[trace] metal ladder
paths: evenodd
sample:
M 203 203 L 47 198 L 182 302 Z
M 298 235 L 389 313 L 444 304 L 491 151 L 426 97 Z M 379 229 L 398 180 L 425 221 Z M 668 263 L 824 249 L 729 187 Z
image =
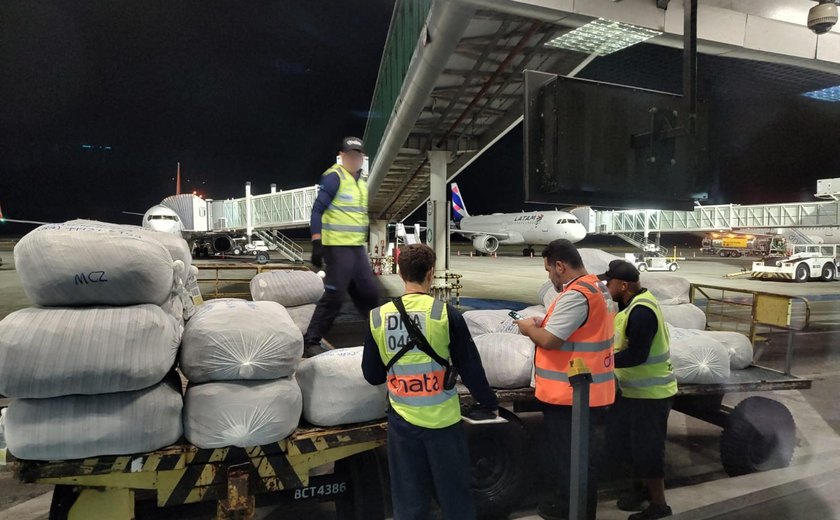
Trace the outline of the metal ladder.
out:
M 255 230 L 254 234 L 266 243 L 270 249 L 274 249 L 284 257 L 294 262 L 303 262 L 303 248 L 295 243 L 290 239 L 278 231 L 270 232 L 266 230 Z
M 790 228 L 787 232 L 787 237 L 792 244 L 802 245 L 809 244 L 813 244 L 814 242 L 809 236 L 805 234 L 797 228 Z
M 653 244 L 645 237 L 643 233 L 619 233 L 616 235 L 626 242 L 644 251 L 649 251 L 649 246 Z M 666 255 L 668 251 L 664 246 L 658 246 L 655 250 L 661 254 Z

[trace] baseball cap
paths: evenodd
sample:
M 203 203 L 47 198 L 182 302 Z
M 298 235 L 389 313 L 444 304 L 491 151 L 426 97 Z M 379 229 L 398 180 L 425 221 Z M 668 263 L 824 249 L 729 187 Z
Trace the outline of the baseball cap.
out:
M 608 271 L 598 276 L 599 279 L 603 281 L 608 281 L 611 279 L 618 279 L 627 282 L 635 282 L 639 281 L 639 272 L 634 265 L 624 260 L 617 259 L 610 262 Z
M 352 150 L 358 151 L 364 154 L 365 152 L 363 147 L 363 143 L 361 139 L 357 137 L 349 136 L 350 137 L 345 137 L 342 141 L 340 150 L 343 152 L 348 152 Z

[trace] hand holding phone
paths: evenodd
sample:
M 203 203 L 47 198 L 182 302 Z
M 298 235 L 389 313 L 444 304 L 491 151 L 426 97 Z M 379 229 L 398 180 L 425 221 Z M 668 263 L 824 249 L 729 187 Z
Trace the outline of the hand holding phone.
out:
M 515 320 L 520 320 L 524 319 L 524 317 L 515 311 L 510 311 L 508 314 L 509 316 Z

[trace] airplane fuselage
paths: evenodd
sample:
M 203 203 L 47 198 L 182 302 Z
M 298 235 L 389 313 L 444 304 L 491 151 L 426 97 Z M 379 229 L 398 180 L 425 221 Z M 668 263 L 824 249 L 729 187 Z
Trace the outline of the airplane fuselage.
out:
M 566 239 L 574 243 L 583 239 L 586 235 L 586 230 L 574 215 L 561 211 L 541 211 L 537 212 L 509 213 L 463 217 L 459 223 L 459 228 L 472 232 L 507 233 L 509 238 L 499 239 L 499 244 L 514 245 L 520 244 L 533 245 L 544 245 L 556 239 Z

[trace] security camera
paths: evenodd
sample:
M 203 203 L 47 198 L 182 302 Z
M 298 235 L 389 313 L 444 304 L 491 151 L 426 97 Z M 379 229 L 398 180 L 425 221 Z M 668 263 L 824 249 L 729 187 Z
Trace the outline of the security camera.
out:
M 838 22 L 838 10 L 834 0 L 818 0 L 818 4 L 809 10 L 807 23 L 809 28 L 815 33 L 819 35 L 827 33 Z

